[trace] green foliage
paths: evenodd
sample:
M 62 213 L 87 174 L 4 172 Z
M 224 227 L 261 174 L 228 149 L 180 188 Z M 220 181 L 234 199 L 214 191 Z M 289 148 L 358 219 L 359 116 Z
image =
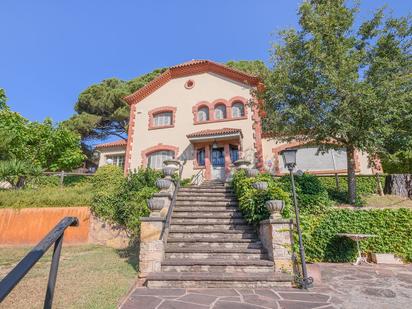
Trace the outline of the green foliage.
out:
M 265 202 L 269 200 L 281 200 L 285 201 L 285 208 L 282 214 L 285 217 L 291 217 L 291 202 L 289 193 L 285 191 L 282 183 L 278 179 L 274 179 L 271 175 L 265 174 L 261 174 L 256 177 L 252 178 L 246 176 L 245 172 L 241 170 L 236 172 L 233 178 L 232 185 L 239 201 L 239 207 L 248 223 L 258 224 L 261 220 L 268 219 L 270 215 L 265 206 Z M 252 183 L 259 181 L 263 181 L 268 183 L 268 189 L 263 191 L 257 190 L 252 187 Z
M 4 89 L 0 88 L 0 110 L 6 108 L 7 97 L 6 97 Z
M 20 190 L 0 190 L 0 208 L 24 208 L 61 207 L 90 206 L 92 197 L 91 186 L 89 182 L 84 182 L 74 185 L 65 187 L 61 187 L 58 185 L 50 185 L 36 186 L 32 189 L 30 185 L 27 186 L 28 188 Z
M 259 60 L 249 61 L 242 60 L 240 61 L 230 61 L 226 63 L 227 66 L 238 70 L 252 75 L 259 76 L 262 80 L 266 79 L 270 72 L 270 71 L 267 66 L 263 63 L 264 62 Z
M 372 234 L 378 236 L 360 242 L 362 252 L 393 253 L 408 261 L 412 261 L 412 211 L 408 209 L 358 210 L 342 209 L 331 209 L 322 215 L 313 215 L 303 214 L 301 217 L 301 224 L 303 231 L 303 240 L 308 261 L 317 262 L 321 261 L 328 262 L 346 262 L 353 261 L 356 256 L 356 244 L 351 240 L 341 237 L 336 236 L 337 233 L 355 233 Z
M 382 161 L 383 169 L 385 173 L 392 174 L 397 174 L 408 173 L 412 174 L 412 144 L 409 146 L 404 144 L 402 147 L 407 149 L 403 150 L 398 150 L 394 153 L 390 154 L 387 154 L 382 157 Z
M 410 53 L 412 27 L 410 17 L 396 19 L 391 17 L 384 18 L 383 10 L 379 10 L 371 19 L 361 23 L 356 29 L 358 4 L 352 7 L 347 6 L 345 0 L 313 0 L 302 2 L 299 11 L 299 30 L 289 29 L 280 32 L 280 42 L 274 44 L 272 52 L 273 70 L 265 81 L 264 106 L 267 115 L 263 120 L 264 130 L 278 134 L 278 138 L 288 140 L 295 138 L 321 145 L 324 149 L 335 147 L 324 143 L 333 140 L 340 147 L 346 148 L 350 157 L 355 148 L 373 155 L 385 153 L 391 141 L 396 141 L 394 149 L 404 144 L 405 140 L 410 140 L 412 112 L 412 60 Z M 352 204 L 356 200 L 355 188 L 352 184 L 349 189 L 349 199 Z M 355 174 L 353 161 L 348 159 L 348 172 L 352 180 Z M 398 138 L 398 131 L 402 133 Z
M 140 225 L 140 218 L 149 215 L 149 210 L 147 206 L 147 200 L 158 190 L 155 186 L 155 182 L 162 174 L 158 171 L 147 169 L 140 169 L 131 173 L 126 179 L 123 175 L 123 171 L 119 167 L 111 165 L 107 165 L 98 169 L 93 179 L 93 192 L 92 209 L 96 215 L 111 222 L 125 226 L 131 234 L 137 235 Z
M 16 112 L 13 112 L 7 107 L 0 109 L 0 160 L 15 160 L 27 162 L 27 164 L 35 166 L 39 168 L 55 171 L 56 170 L 70 170 L 79 166 L 85 159 L 80 147 L 80 136 L 64 126 L 60 125 L 55 126 L 50 119 L 46 119 L 43 123 L 29 121 Z
M 0 161 L 0 181 L 5 181 L 11 184 L 12 188 L 23 188 L 25 184 L 28 177 L 35 177 L 41 174 L 41 170 L 39 167 L 32 165 L 26 162 L 14 159 L 7 161 Z
M 127 130 L 129 118 L 129 107 L 123 98 L 141 88 L 165 71 L 165 69 L 157 69 L 149 73 L 128 81 L 120 80 L 116 78 L 110 78 L 89 87 L 80 94 L 75 105 L 76 114 L 69 120 L 65 124 L 69 127 L 79 132 L 84 140 L 91 139 L 104 139 L 110 136 L 117 136 L 123 138 L 127 135 Z
M 328 192 L 321 182 L 318 177 L 308 174 L 304 174 L 301 176 L 294 176 L 295 182 L 299 208 L 302 213 L 307 213 L 318 214 L 323 213 L 326 209 L 332 205 L 332 201 L 329 197 Z M 281 177 L 281 181 L 285 186 L 287 192 L 291 192 L 291 179 L 289 175 Z
M 318 177 L 318 181 L 322 183 L 323 186 L 327 191 L 331 199 L 338 203 L 348 203 L 347 195 L 348 189 L 348 181 L 347 176 L 338 176 L 339 180 L 340 190 L 337 190 L 335 176 L 324 176 L 322 177 Z M 357 190 L 357 200 L 356 204 L 359 206 L 363 205 L 364 203 L 362 198 L 365 196 L 377 193 L 377 183 L 376 176 L 371 175 L 371 176 L 356 176 Z M 384 182 L 384 177 L 381 177 L 382 186 Z

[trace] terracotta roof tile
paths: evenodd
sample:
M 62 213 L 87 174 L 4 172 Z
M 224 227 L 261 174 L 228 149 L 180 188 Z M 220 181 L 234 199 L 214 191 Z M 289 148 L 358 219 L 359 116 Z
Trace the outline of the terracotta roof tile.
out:
M 189 138 L 198 137 L 210 136 L 223 135 L 227 135 L 237 133 L 243 134 L 242 133 L 241 129 L 231 128 L 223 128 L 221 129 L 215 129 L 213 130 L 209 129 L 196 132 L 185 135 Z
M 94 147 L 96 148 L 106 148 L 115 147 L 126 146 L 127 144 L 127 140 L 122 140 L 124 139 L 120 140 L 119 140 L 111 142 L 99 144 Z

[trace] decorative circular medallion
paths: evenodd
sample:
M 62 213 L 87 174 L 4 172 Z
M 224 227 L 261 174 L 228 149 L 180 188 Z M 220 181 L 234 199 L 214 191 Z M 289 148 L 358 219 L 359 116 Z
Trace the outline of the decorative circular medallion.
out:
M 187 82 L 186 80 L 185 87 L 187 89 L 192 89 L 194 86 L 195 82 L 191 79 L 190 78 Z

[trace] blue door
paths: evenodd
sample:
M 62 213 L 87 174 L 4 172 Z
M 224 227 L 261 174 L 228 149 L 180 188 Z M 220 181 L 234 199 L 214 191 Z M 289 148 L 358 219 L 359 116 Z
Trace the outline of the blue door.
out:
M 224 148 L 214 148 L 216 149 L 212 149 L 212 175 L 212 179 L 216 179 L 223 180 L 225 177 L 225 159 Z

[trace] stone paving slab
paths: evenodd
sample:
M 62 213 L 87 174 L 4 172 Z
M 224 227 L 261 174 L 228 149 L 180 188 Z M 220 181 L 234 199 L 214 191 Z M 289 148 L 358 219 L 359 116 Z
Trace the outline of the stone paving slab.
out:
M 238 288 L 194 288 L 190 289 L 178 288 L 156 288 L 135 287 L 119 307 L 123 309 L 203 309 L 260 309 L 264 308 L 289 309 L 307 309 L 311 308 L 328 309 L 336 308 L 351 309 L 395 309 L 412 308 L 412 265 L 368 265 L 354 266 L 350 264 L 317 264 L 321 275 L 314 288 L 307 290 L 302 290 L 294 288 L 282 287 L 269 289 L 263 288 L 258 289 Z

